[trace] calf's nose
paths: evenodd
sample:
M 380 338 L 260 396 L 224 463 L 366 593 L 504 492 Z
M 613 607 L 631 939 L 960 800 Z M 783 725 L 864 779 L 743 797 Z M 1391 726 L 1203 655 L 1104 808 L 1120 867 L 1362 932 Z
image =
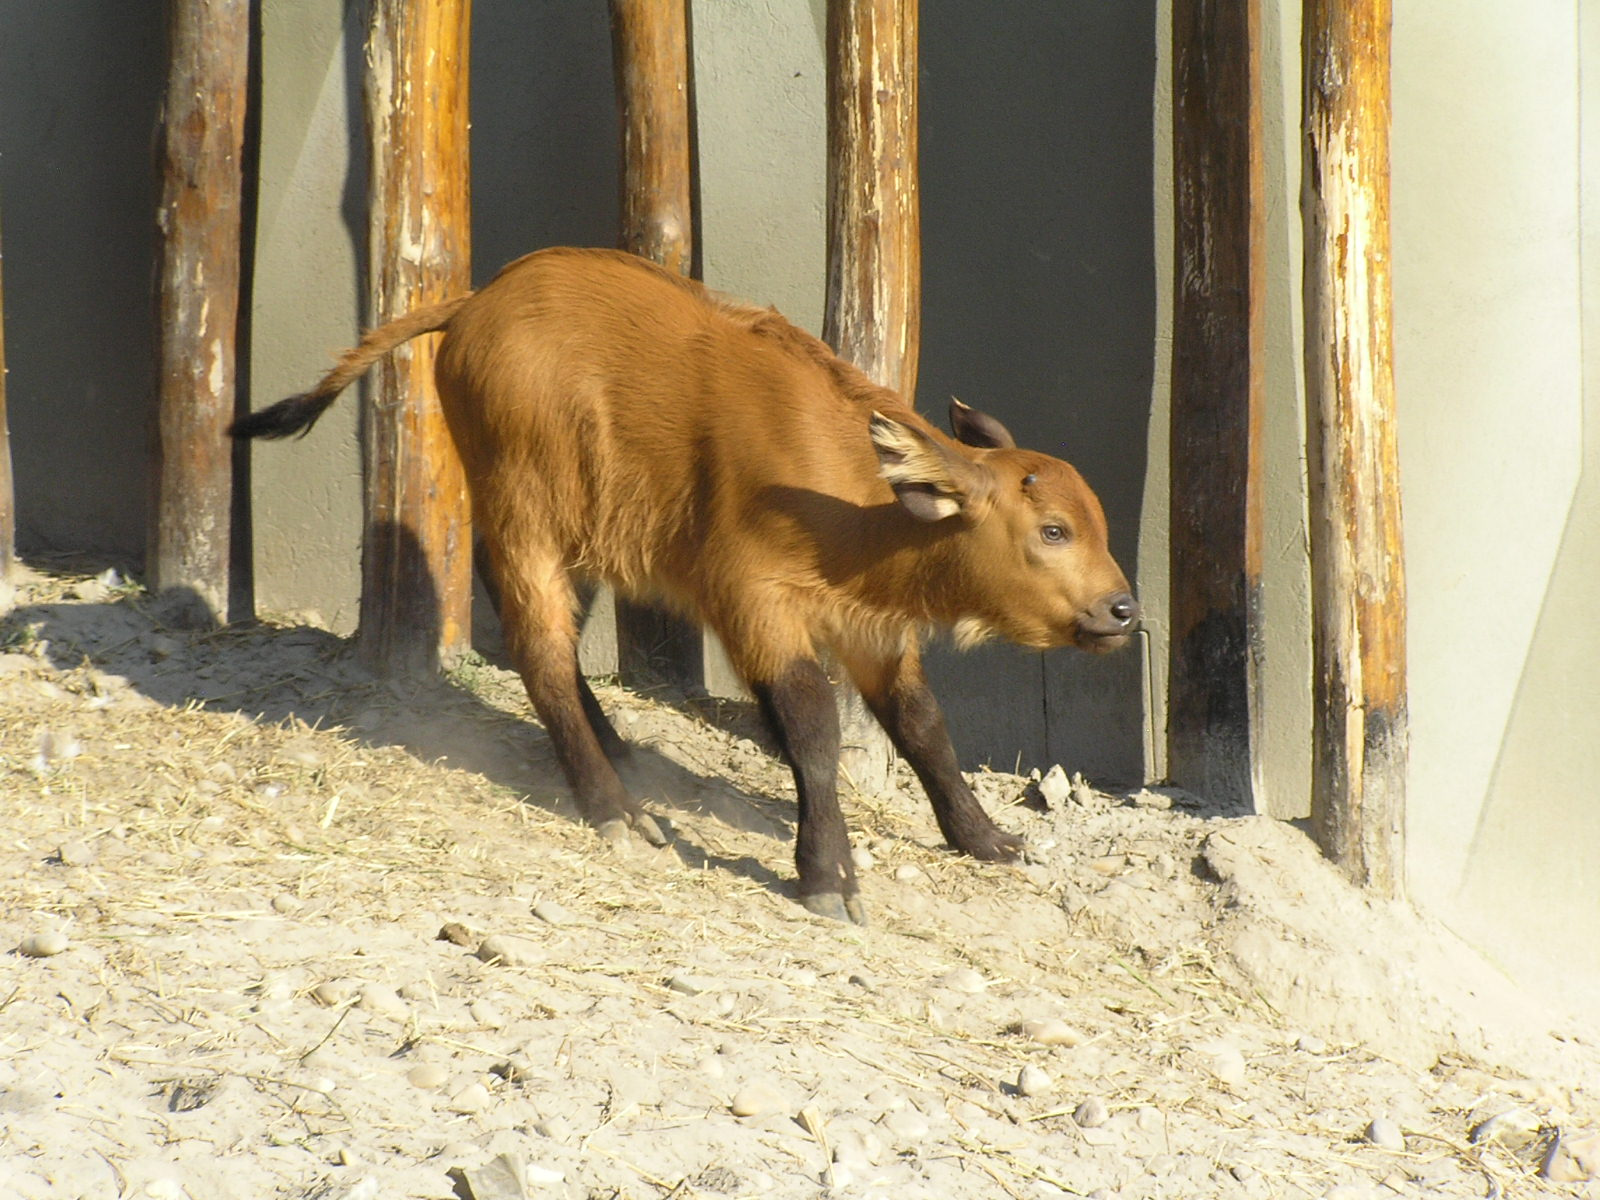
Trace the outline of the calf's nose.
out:
M 1140 612 L 1139 604 L 1131 594 L 1125 591 L 1119 591 L 1102 596 L 1090 605 L 1080 623 L 1080 629 L 1094 637 L 1119 639 L 1133 630 L 1137 625 Z

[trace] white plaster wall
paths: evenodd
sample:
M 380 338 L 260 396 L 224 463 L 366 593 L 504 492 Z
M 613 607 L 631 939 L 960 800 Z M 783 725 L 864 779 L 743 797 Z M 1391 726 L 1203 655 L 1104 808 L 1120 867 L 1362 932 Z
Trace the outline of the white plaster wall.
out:
M 1571 982 L 1600 967 L 1600 945 L 1571 933 L 1600 924 L 1600 824 L 1587 791 L 1600 765 L 1600 700 L 1591 671 L 1600 658 L 1591 607 L 1600 566 L 1593 488 L 1596 392 L 1584 387 L 1584 315 L 1580 237 L 1584 205 L 1580 140 L 1594 141 L 1580 120 L 1580 64 L 1599 67 L 1592 17 L 1580 29 L 1580 1 L 1508 6 L 1489 0 L 1413 0 L 1397 7 L 1394 30 L 1393 219 L 1397 382 L 1408 567 L 1411 758 L 1407 832 L 1410 885 L 1415 898 L 1518 972 Z

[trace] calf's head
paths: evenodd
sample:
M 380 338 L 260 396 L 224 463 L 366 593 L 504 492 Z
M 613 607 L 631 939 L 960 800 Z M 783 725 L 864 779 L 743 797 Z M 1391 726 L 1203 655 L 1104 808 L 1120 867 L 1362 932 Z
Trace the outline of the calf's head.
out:
M 902 507 L 915 519 L 949 527 L 936 552 L 945 556 L 951 587 L 952 618 L 959 641 L 974 642 L 995 634 L 1036 649 L 1070 645 L 1098 653 L 1122 647 L 1138 624 L 1139 608 L 1123 573 L 1109 553 L 1106 519 L 1098 498 L 1070 464 L 1043 454 L 1019 449 L 1001 422 L 953 400 L 950 425 L 961 446 L 952 446 L 909 424 L 873 413 L 870 431 L 882 473 Z

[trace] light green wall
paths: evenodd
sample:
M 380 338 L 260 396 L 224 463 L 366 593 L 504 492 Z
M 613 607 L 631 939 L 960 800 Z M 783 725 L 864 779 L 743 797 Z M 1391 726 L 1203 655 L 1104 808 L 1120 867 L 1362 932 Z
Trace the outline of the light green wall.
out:
M 311 386 L 336 352 L 353 343 L 363 326 L 363 293 L 365 164 L 349 133 L 353 121 L 360 129 L 359 71 L 343 35 L 360 36 L 359 14 L 314 0 L 276 0 L 262 11 L 262 102 L 271 119 L 263 121 L 251 341 L 253 404 L 258 407 Z M 347 401 L 331 408 L 312 436 L 291 444 L 256 448 L 251 460 L 257 608 L 264 612 L 303 614 L 342 633 L 356 624 L 360 574 L 360 463 L 356 432 L 358 405 Z
M 1396 11 L 1393 216 L 1397 381 L 1407 542 L 1412 743 L 1408 832 L 1411 885 L 1415 898 L 1509 966 L 1577 994 L 1600 983 L 1600 813 L 1591 791 L 1600 770 L 1600 630 L 1591 613 L 1600 585 L 1600 397 L 1595 368 L 1600 300 L 1595 273 L 1600 165 L 1600 22 L 1576 2 L 1507 7 L 1491 0 L 1417 0 Z

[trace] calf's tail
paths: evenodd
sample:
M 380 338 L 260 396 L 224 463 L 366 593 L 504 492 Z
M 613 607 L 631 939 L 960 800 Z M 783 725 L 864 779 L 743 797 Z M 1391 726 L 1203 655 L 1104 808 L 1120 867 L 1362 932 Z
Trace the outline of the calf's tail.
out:
M 236 420 L 228 431 L 235 439 L 255 438 L 276 439 L 305 434 L 342 391 L 367 371 L 375 361 L 403 343 L 417 336 L 442 329 L 471 296 L 470 292 L 447 301 L 417 309 L 366 334 L 358 345 L 344 352 L 335 366 L 309 391 L 292 396 Z

